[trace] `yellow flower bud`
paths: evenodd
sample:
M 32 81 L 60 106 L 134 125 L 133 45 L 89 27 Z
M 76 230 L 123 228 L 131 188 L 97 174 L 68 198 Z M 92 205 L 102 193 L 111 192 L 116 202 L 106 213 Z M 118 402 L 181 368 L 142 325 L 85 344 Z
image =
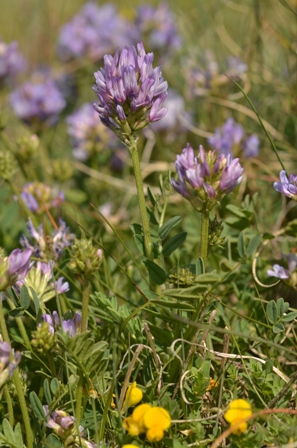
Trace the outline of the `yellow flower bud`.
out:
M 227 422 L 230 423 L 231 428 L 239 422 L 244 419 L 252 415 L 251 405 L 245 400 L 241 399 L 236 399 L 230 403 L 228 410 L 225 412 L 224 417 Z M 247 429 L 247 422 L 243 422 L 232 431 L 233 434 L 239 434 L 245 432 Z
M 128 387 L 122 409 L 125 412 L 129 407 L 133 407 L 134 406 L 142 400 L 143 396 L 143 392 L 136 386 L 136 382 L 132 382 L 134 383 Z

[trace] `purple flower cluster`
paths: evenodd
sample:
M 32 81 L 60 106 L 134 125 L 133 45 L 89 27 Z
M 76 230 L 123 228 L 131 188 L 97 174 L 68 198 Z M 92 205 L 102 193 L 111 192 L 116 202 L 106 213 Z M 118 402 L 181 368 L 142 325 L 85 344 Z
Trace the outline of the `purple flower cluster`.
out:
M 178 180 L 171 179 L 171 184 L 175 190 L 191 202 L 196 209 L 200 210 L 202 205 L 206 203 L 209 210 L 226 194 L 230 192 L 241 182 L 243 170 L 238 159 L 232 159 L 229 154 L 226 158 L 225 154 L 217 155 L 216 151 L 212 151 L 206 152 L 201 144 L 197 157 L 195 157 L 193 148 L 188 143 L 181 155 L 177 155 L 175 165 L 178 175 Z
M 13 355 L 13 360 L 10 361 L 11 347 L 9 343 L 7 342 L 0 341 L 0 388 L 4 385 L 7 380 L 9 376 L 11 376 L 13 372 L 19 363 L 21 359 L 22 355 L 20 352 L 15 352 Z
M 282 254 L 282 258 L 286 260 L 287 261 L 288 269 L 285 269 L 284 267 L 277 264 L 274 264 L 272 269 L 267 270 L 267 275 L 271 277 L 276 277 L 283 280 L 287 280 L 290 279 L 290 283 L 292 283 L 292 280 L 294 283 L 296 279 L 292 278 L 297 276 L 292 275 L 294 272 L 296 268 L 297 264 L 297 256 L 293 253 L 291 253 L 287 255 L 286 254 Z
M 38 213 L 43 213 L 44 209 L 55 208 L 61 205 L 65 198 L 63 191 L 54 192 L 49 186 L 44 184 L 40 182 L 32 182 L 26 184 L 23 189 L 21 193 L 21 197 L 27 207 L 31 212 Z
M 69 334 L 70 337 L 72 337 L 76 334 L 81 332 L 81 314 L 77 311 L 72 319 L 66 319 L 68 320 L 63 319 L 61 323 L 60 320 L 58 313 L 55 311 L 53 311 L 52 314 L 43 314 L 41 317 L 43 321 L 48 323 L 50 332 L 54 334 L 56 328 L 61 326 L 64 332 Z
M 289 178 L 287 177 L 285 169 L 280 172 L 280 182 L 274 182 L 273 186 L 275 190 L 279 192 L 292 199 L 297 200 L 297 176 L 292 174 L 290 174 Z
M 139 33 L 139 39 L 144 41 L 148 48 L 154 51 L 166 51 L 166 53 L 179 49 L 181 46 L 181 38 L 177 31 L 175 22 L 176 22 L 175 18 L 167 3 L 161 2 L 156 8 L 148 4 L 144 4 L 138 7 L 137 14 L 135 21 L 136 26 Z
M 74 239 L 75 235 L 70 233 L 69 229 L 64 221 L 60 218 L 58 229 L 54 230 L 51 235 L 46 236 L 43 224 L 42 224 L 36 229 L 33 224 L 31 220 L 29 219 L 27 224 L 27 228 L 30 235 L 35 241 L 33 244 L 25 235 L 21 235 L 20 242 L 23 247 L 32 249 L 32 254 L 36 257 L 45 260 L 56 260 L 60 258 L 65 248 L 71 244 Z
M 74 155 L 78 160 L 85 161 L 89 159 L 94 153 L 99 152 L 113 145 L 113 140 L 117 140 L 113 133 L 102 124 L 100 120 L 98 120 L 98 115 L 91 103 L 85 103 L 67 118 L 68 129 L 68 133 L 71 137 Z
M 43 125 L 48 126 L 52 126 L 57 122 L 59 115 L 66 105 L 66 103 L 54 80 L 48 77 L 46 79 L 41 75 L 36 75 L 32 81 L 28 81 L 15 90 L 11 94 L 11 104 L 15 114 L 23 121 L 34 128 L 34 130 L 39 131 Z
M 0 85 L 5 82 L 11 81 L 20 73 L 26 68 L 26 64 L 25 60 L 18 50 L 18 42 L 12 42 L 9 44 L 4 43 L 0 38 Z
M 216 150 L 221 154 L 229 155 L 233 156 L 234 152 L 235 154 L 239 148 L 241 148 L 245 157 L 256 157 L 259 152 L 259 139 L 257 135 L 253 134 L 250 136 L 246 136 L 245 132 L 242 126 L 234 121 L 233 118 L 229 118 L 221 128 L 217 128 L 214 135 L 208 139 L 208 142 L 211 147 Z
M 114 51 L 118 45 L 130 45 L 135 39 L 135 33 L 132 26 L 118 15 L 117 11 L 114 5 L 110 4 L 105 4 L 99 7 L 93 2 L 87 2 L 73 19 L 63 26 L 59 37 L 58 48 L 58 53 L 62 60 L 66 61 L 77 58 L 88 57 L 93 60 L 97 60 L 103 57 L 107 53 Z
M 121 51 L 118 48 L 113 58 L 111 55 L 105 55 L 104 60 L 104 67 L 94 74 L 96 81 L 94 89 L 97 94 L 99 99 L 99 103 L 93 106 L 98 113 L 103 124 L 111 129 L 123 140 L 123 133 L 130 134 L 144 127 L 148 124 L 160 120 L 166 113 L 166 109 L 162 106 L 167 96 L 167 83 L 162 77 L 160 66 L 153 69 L 152 64 L 154 56 L 153 53 L 146 54 L 142 43 L 138 43 L 136 51 L 135 47 L 124 47 Z

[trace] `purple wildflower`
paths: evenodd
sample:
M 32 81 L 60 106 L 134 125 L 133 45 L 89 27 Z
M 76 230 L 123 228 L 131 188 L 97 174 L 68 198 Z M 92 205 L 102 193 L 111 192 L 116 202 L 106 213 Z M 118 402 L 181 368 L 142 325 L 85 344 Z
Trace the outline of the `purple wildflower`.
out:
M 296 273 L 294 271 L 296 270 L 297 262 L 297 258 L 296 254 L 292 253 L 288 254 L 282 254 L 282 258 L 286 260 L 287 261 L 288 269 L 285 269 L 284 267 L 277 264 L 274 264 L 272 269 L 267 270 L 267 275 L 271 277 L 275 277 L 284 280 L 288 280 L 288 282 L 291 286 L 295 286 L 297 281 Z
M 27 273 L 29 269 L 30 265 L 30 258 L 32 254 L 32 249 L 28 248 L 23 251 L 20 249 L 16 249 L 12 251 L 8 258 L 8 274 L 12 279 L 12 277 L 17 281 L 23 280 Z
M 64 442 L 63 446 L 72 446 L 78 444 L 81 446 L 88 448 L 97 448 L 97 445 L 89 441 L 84 438 L 84 427 L 75 425 L 75 418 L 71 416 L 64 411 L 58 410 L 51 412 L 50 411 L 48 406 L 44 404 L 43 408 L 47 421 L 47 427 L 52 429 Z
M 133 28 L 130 24 L 119 16 L 114 5 L 110 4 L 106 4 L 99 8 L 94 2 L 87 2 L 73 19 L 63 26 L 59 37 L 58 48 L 58 53 L 62 60 L 67 61 L 73 59 L 85 57 L 93 60 L 97 60 L 103 57 L 106 53 L 114 51 L 118 45 L 130 45 L 136 38 Z
M 162 106 L 167 96 L 167 83 L 162 77 L 160 66 L 153 69 L 152 64 L 154 56 L 153 53 L 146 54 L 142 43 L 138 43 L 136 51 L 135 47 L 124 47 L 121 51 L 118 47 L 114 57 L 110 55 L 105 55 L 104 60 L 104 67 L 94 74 L 96 79 L 96 85 L 93 87 L 99 98 L 99 103 L 93 106 L 98 113 L 102 123 L 116 133 L 121 140 L 124 140 L 123 134 L 131 134 L 135 131 L 140 130 L 148 124 L 160 120 L 166 113 L 166 109 Z
M 35 128 L 38 132 L 43 125 L 48 126 L 52 126 L 58 121 L 59 115 L 66 105 L 66 103 L 60 91 L 57 87 L 53 79 L 47 77 L 46 79 L 41 75 L 37 75 L 32 81 L 28 81 L 11 93 L 11 105 L 16 115 L 27 124 Z
M 58 229 L 54 230 L 51 235 L 45 236 L 44 227 L 42 223 L 36 230 L 31 220 L 29 219 L 27 224 L 27 228 L 30 235 L 35 241 L 34 243 L 29 240 L 25 235 L 21 235 L 20 242 L 23 247 L 30 248 L 35 257 L 40 258 L 46 260 L 56 260 L 60 258 L 65 248 L 70 245 L 74 238 L 74 234 L 71 234 L 65 222 L 60 218 Z
M 25 70 L 26 64 L 25 60 L 18 50 L 18 42 L 11 42 L 9 45 L 0 40 L 0 84 L 6 82 L 12 81 L 15 77 L 15 76 Z
M 171 184 L 175 190 L 191 202 L 196 209 L 200 210 L 203 204 L 207 204 L 209 210 L 226 194 L 232 191 L 240 182 L 242 178 L 243 169 L 239 163 L 239 159 L 231 159 L 230 154 L 227 158 L 224 154 L 218 156 L 215 151 L 206 152 L 200 144 L 199 154 L 195 157 L 193 148 L 188 144 L 186 148 L 184 148 L 182 154 L 177 156 L 175 165 L 178 175 L 178 180 L 171 179 Z
M 98 120 L 98 115 L 91 103 L 85 103 L 67 118 L 68 129 L 68 133 L 71 137 L 74 156 L 79 160 L 84 161 L 88 160 L 91 156 L 97 152 L 100 152 L 112 146 L 115 146 L 115 140 L 117 140 L 114 134 L 102 124 L 100 120 Z
M 285 169 L 280 172 L 280 182 L 274 182 L 273 186 L 275 190 L 279 192 L 292 199 L 297 200 L 297 176 L 292 174 L 291 174 L 288 180 Z
M 175 18 L 167 3 L 162 2 L 156 8 L 148 4 L 144 4 L 139 7 L 137 11 L 137 15 L 135 21 L 136 26 L 140 34 L 140 38 L 144 41 L 147 46 L 154 51 L 164 51 L 167 53 L 179 49 L 181 46 L 181 39 L 176 29 Z
M 19 363 L 21 359 L 22 355 L 20 352 L 13 352 L 13 358 L 10 362 L 11 345 L 7 342 L 0 341 L 0 388 L 4 385 L 7 380 L 12 374 L 15 369 Z
M 47 313 L 48 314 L 43 314 L 41 317 L 43 321 L 48 323 L 50 332 L 53 334 L 55 333 L 55 330 L 61 326 L 64 332 L 69 334 L 70 337 L 72 337 L 76 334 L 81 332 L 81 314 L 77 311 L 72 319 L 62 319 L 62 321 L 60 324 L 60 319 L 57 312 L 53 311 L 52 315 Z

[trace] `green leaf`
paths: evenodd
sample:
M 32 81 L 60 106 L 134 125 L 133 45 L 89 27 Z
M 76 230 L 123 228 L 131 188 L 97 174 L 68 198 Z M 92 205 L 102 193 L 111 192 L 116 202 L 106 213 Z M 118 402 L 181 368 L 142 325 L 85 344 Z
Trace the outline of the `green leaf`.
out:
M 172 252 L 173 252 L 185 241 L 187 236 L 187 232 L 180 232 L 165 242 L 165 243 L 162 250 L 163 255 L 166 257 L 170 256 Z
M 33 390 L 29 395 L 29 397 L 33 412 L 36 418 L 40 420 L 45 420 L 45 415 L 44 410 L 40 401 L 37 395 Z
M 18 448 L 23 448 L 24 444 L 23 442 L 22 431 L 20 422 L 18 422 L 15 427 L 14 431 L 15 435 L 16 445 Z
M 274 361 L 273 359 L 269 359 L 265 362 L 264 369 L 267 375 L 268 374 L 273 372 Z
M 239 235 L 237 245 L 238 255 L 239 253 L 240 258 L 244 258 L 245 254 L 244 236 L 244 232 L 242 230 Z
M 40 309 L 40 303 L 36 293 L 34 289 L 32 288 L 34 287 L 30 287 L 30 290 L 32 295 L 35 308 L 36 312 L 36 316 L 37 315 Z
M 16 446 L 16 440 L 14 432 L 9 422 L 5 417 L 2 424 L 3 426 L 3 431 L 8 443 L 9 443 L 14 446 Z
M 282 317 L 284 313 L 288 310 L 289 306 L 289 303 L 284 301 L 284 299 L 283 298 L 279 298 L 276 302 L 276 304 L 278 312 L 278 316 L 281 317 Z
M 60 386 L 59 382 L 57 378 L 53 378 L 51 381 L 50 386 L 51 392 L 52 390 L 53 395 L 56 395 L 59 390 Z
M 43 386 L 44 390 L 44 394 L 46 401 L 48 405 L 50 404 L 52 400 L 50 388 L 48 379 L 46 378 L 44 381 Z
M 181 222 L 182 218 L 179 216 L 175 216 L 167 221 L 159 230 L 159 236 L 161 240 L 164 240 L 168 235 L 172 229 L 174 227 Z
M 273 332 L 276 334 L 280 333 L 286 330 L 285 329 L 285 328 L 283 324 L 281 323 L 276 323 L 273 327 Z
M 290 322 L 297 318 L 297 311 L 292 311 L 294 312 L 290 312 L 284 316 L 283 315 L 282 321 L 285 322 Z
M 149 186 L 148 185 L 147 190 L 148 197 L 150 201 L 154 208 L 157 204 L 157 201 L 154 194 Z
M 277 306 L 274 300 L 272 300 L 267 304 L 266 309 L 266 311 L 268 319 L 271 324 L 276 324 L 277 321 L 280 316 L 278 314 Z
M 204 263 L 202 258 L 200 257 L 198 257 L 196 261 L 196 272 L 195 272 L 197 276 L 204 273 L 205 271 Z
M 174 309 L 189 310 L 191 310 L 190 311 L 194 309 L 194 306 L 190 304 L 182 302 L 177 302 L 165 300 L 155 300 L 155 299 L 151 301 L 155 304 L 157 304 L 166 308 Z
M 254 236 L 249 243 L 248 247 L 247 248 L 246 253 L 247 257 L 251 256 L 256 250 L 261 242 L 262 236 L 261 234 L 258 234 Z
M 9 315 L 12 317 L 18 317 L 24 314 L 24 310 L 25 311 L 23 307 L 19 307 L 9 311 Z
M 43 448 L 49 448 L 47 447 L 54 448 L 61 448 L 64 446 L 61 442 L 54 434 L 50 434 L 46 439 L 46 441 L 44 445 L 43 444 Z
M 22 285 L 20 291 L 20 301 L 21 305 L 24 309 L 28 309 L 30 305 L 31 301 L 31 298 L 28 290 L 26 286 L 24 285 Z
M 157 264 L 150 260 L 147 259 L 143 261 L 143 262 L 147 269 L 149 274 L 150 280 L 154 283 L 158 285 L 162 285 L 166 280 L 167 276 L 166 272 L 159 266 Z

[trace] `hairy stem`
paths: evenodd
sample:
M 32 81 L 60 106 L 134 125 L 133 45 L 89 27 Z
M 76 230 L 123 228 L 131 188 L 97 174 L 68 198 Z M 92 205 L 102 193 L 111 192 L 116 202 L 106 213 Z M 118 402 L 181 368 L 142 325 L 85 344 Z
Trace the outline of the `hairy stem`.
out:
M 142 179 L 141 170 L 138 152 L 137 145 L 137 141 L 134 135 L 131 135 L 129 139 L 129 148 L 132 159 L 133 166 L 138 198 L 139 207 L 141 216 L 144 239 L 145 254 L 148 259 L 152 259 L 152 248 L 150 232 L 150 227 L 148 214 L 147 212 Z
M 201 214 L 201 224 L 200 245 L 200 255 L 203 261 L 204 265 L 205 265 L 207 260 L 208 254 L 208 242 L 209 222 L 209 211 L 205 206 Z

